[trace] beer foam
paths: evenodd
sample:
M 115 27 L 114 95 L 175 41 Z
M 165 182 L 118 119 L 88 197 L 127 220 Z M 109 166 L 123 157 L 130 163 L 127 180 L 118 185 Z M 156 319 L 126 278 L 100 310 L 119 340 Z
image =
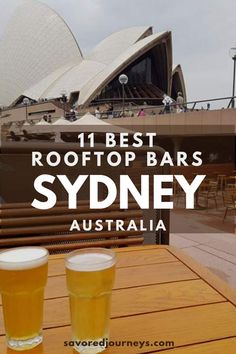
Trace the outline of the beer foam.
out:
M 38 267 L 46 263 L 48 258 L 48 252 L 46 249 L 38 247 L 21 247 L 17 248 L 11 249 L 1 252 L 0 253 L 0 269 L 11 270 L 21 270 L 25 269 Z
M 113 256 L 109 254 L 102 253 L 98 253 L 94 252 L 95 253 L 86 253 L 71 255 L 71 256 L 67 258 L 66 265 L 68 269 L 76 271 L 98 271 L 112 267 L 115 263 L 115 260 Z

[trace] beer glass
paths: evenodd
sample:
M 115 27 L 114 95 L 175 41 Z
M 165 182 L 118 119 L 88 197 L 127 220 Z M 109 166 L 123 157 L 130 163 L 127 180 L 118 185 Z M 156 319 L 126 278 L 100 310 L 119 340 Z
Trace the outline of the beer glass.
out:
M 42 330 L 43 308 L 44 289 L 46 284 L 47 277 L 48 257 L 48 250 L 38 247 L 20 247 L 18 248 L 10 249 L 0 252 L 0 291 L 2 299 L 3 311 L 7 343 L 8 347 L 14 350 L 25 350 L 33 348 L 42 342 Z
M 75 349 L 81 353 L 98 353 L 106 349 L 109 336 L 109 326 L 111 294 L 115 275 L 115 266 L 116 260 L 115 253 L 109 250 L 101 248 L 92 248 L 74 251 L 66 257 L 66 264 L 67 286 L 69 291 L 72 331 L 74 344 Z

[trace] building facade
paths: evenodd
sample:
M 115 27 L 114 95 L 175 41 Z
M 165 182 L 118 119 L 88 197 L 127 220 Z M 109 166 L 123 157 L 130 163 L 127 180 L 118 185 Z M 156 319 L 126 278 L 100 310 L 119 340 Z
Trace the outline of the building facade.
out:
M 125 101 L 129 103 L 154 105 L 161 104 L 164 93 L 176 98 L 178 91 L 182 92 L 186 101 L 186 93 L 182 70 L 180 65 L 174 66 L 172 60 L 172 40 L 170 31 L 158 33 L 153 33 L 152 27 L 131 27 L 112 34 L 101 42 L 86 57 L 82 52 L 72 32 L 63 19 L 53 10 L 44 4 L 34 0 L 28 0 L 18 7 L 8 25 L 0 45 L 0 75 L 1 79 L 0 96 L 0 103 L 4 106 L 20 106 L 26 96 L 32 102 L 43 102 L 51 100 L 60 100 L 63 92 L 71 106 L 88 107 L 106 102 L 119 103 L 123 97 L 122 89 L 118 79 L 120 74 L 126 74 L 129 79 L 124 91 Z

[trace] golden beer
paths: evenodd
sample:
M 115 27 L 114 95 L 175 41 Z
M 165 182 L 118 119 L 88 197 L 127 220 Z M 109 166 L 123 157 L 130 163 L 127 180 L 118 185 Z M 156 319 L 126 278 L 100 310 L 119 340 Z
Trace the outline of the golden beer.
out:
M 24 350 L 33 348 L 42 342 L 43 299 L 44 297 L 44 289 L 47 281 L 48 253 L 46 249 L 38 247 L 21 247 L 0 252 L 0 291 L 2 298 L 4 320 L 8 346 L 12 349 L 17 350 Z
M 73 339 L 75 342 L 75 349 L 82 353 L 99 353 L 105 349 L 109 335 L 109 329 L 110 307 L 111 293 L 114 281 L 115 273 L 115 256 L 114 252 L 104 249 L 94 248 L 75 251 L 69 254 L 66 260 L 67 285 L 70 298 L 70 305 Z

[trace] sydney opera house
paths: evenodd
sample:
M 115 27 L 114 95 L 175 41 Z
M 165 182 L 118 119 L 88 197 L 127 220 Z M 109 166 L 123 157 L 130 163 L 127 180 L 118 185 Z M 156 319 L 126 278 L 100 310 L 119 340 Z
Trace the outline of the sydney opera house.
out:
M 86 107 L 104 102 L 120 103 L 122 96 L 122 90 L 118 79 L 120 74 L 126 74 L 129 79 L 128 83 L 125 87 L 125 99 L 126 103 L 143 104 L 160 104 L 164 93 L 169 95 L 175 99 L 179 90 L 186 96 L 183 74 L 180 65 L 174 65 L 172 59 L 172 40 L 170 31 L 153 33 L 152 27 L 131 27 L 112 34 L 99 43 L 90 53 L 83 54 L 75 37 L 65 21 L 53 10 L 39 1 L 25 0 L 16 10 L 9 22 L 0 44 L 0 75 L 1 79 L 0 94 L 0 102 L 2 106 L 20 106 L 26 96 L 33 102 L 40 102 L 60 99 L 63 91 L 65 92 L 70 106 Z

